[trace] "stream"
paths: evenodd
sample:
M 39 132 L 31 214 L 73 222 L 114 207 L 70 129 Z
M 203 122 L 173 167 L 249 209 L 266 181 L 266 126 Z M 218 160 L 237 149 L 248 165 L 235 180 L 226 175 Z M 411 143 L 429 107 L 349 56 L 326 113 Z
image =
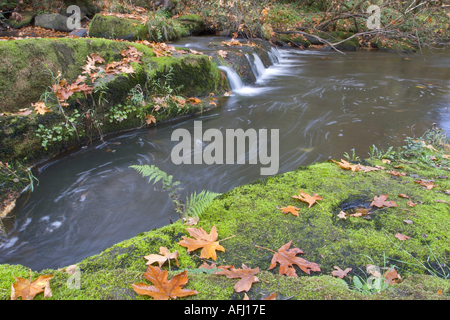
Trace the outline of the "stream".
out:
M 258 79 L 252 86 L 244 86 L 233 75 L 233 71 L 223 67 L 233 89 L 232 96 L 218 98 L 216 108 L 197 116 L 189 117 L 143 129 L 109 136 L 104 140 L 119 144 L 113 146 L 114 152 L 106 152 L 106 147 L 98 142 L 86 148 L 80 148 L 42 164 L 37 175 L 39 182 L 33 192 L 27 191 L 20 196 L 10 218 L 4 220 L 6 235 L 0 234 L 0 263 L 22 264 L 34 270 L 64 267 L 78 262 L 136 234 L 169 224 L 169 218 L 175 221 L 179 217 L 166 193 L 156 189 L 162 184 L 151 184 L 128 166 L 143 164 L 155 165 L 182 183 L 184 193 L 199 192 L 204 189 L 223 193 L 237 186 L 268 177 L 261 174 L 260 169 L 268 166 L 261 164 L 173 164 L 171 157 L 172 149 L 180 142 L 170 140 L 175 129 L 187 129 L 194 138 L 194 126 L 201 122 L 203 132 L 208 129 L 217 129 L 224 133 L 228 129 L 279 130 L 279 161 L 278 174 L 331 158 L 342 159 L 344 152 L 351 154 L 353 148 L 359 157 L 366 158 L 371 146 L 386 150 L 389 146 L 402 147 L 406 136 L 420 136 L 434 124 L 450 133 L 450 54 L 446 52 L 427 52 L 421 55 L 368 51 L 346 52 L 346 56 L 332 51 L 303 51 L 296 49 L 276 49 L 270 55 L 274 64 L 267 69 L 260 65 L 256 56 L 247 56 Z M 200 51 L 208 51 L 207 43 L 214 37 L 187 37 L 174 44 Z M 195 138 L 192 143 L 205 148 L 209 143 Z

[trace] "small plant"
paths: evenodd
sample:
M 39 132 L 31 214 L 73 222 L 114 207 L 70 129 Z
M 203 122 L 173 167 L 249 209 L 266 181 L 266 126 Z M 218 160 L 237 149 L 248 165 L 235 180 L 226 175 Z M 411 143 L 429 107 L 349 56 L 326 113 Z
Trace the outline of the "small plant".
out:
M 395 153 L 392 146 L 387 149 L 389 150 L 385 151 L 382 149 L 380 150 L 374 145 L 368 149 L 370 149 L 370 152 L 368 153 L 371 158 L 382 159 L 388 158 L 392 158 Z
M 178 181 L 173 181 L 173 176 L 166 173 L 153 165 L 134 165 L 129 167 L 132 168 L 139 172 L 144 177 L 149 177 L 149 183 L 154 180 L 153 184 L 159 181 L 161 181 L 164 191 L 169 191 L 169 196 L 175 207 L 175 209 L 179 215 L 180 219 L 187 219 L 191 216 L 200 216 L 207 208 L 214 198 L 220 195 L 220 193 L 216 193 L 204 190 L 197 194 L 196 192 L 186 197 L 186 202 L 180 201 L 181 195 L 178 193 L 183 189 L 178 185 L 182 184 Z
M 345 151 L 344 156 L 349 162 L 353 161 L 355 161 L 359 160 L 359 156 L 356 156 L 356 153 L 354 147 L 352 150 L 351 148 L 352 154 L 352 156 L 348 156 L 350 155 L 346 152 Z

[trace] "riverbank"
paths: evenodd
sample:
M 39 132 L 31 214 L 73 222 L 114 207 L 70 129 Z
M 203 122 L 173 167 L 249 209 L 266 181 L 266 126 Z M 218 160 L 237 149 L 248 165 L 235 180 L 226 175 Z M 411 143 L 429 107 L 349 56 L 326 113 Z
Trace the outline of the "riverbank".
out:
M 199 291 L 186 299 L 244 299 L 244 293 L 251 299 L 260 299 L 277 292 L 277 299 L 450 299 L 450 286 L 448 260 L 450 249 L 449 229 L 450 183 L 447 177 L 450 165 L 448 140 L 438 131 L 430 131 L 423 139 L 411 140 L 404 148 L 388 153 L 375 150 L 370 159 L 348 159 L 349 163 L 322 162 L 235 188 L 215 199 L 196 225 L 186 226 L 179 220 L 167 226 L 140 234 L 79 262 L 81 287 L 77 289 L 66 285 L 72 274 L 62 271 L 48 269 L 32 273 L 32 280 L 41 275 L 54 275 L 50 283 L 53 295 L 50 299 L 149 299 L 135 293 L 131 284 L 141 282 L 151 285 L 142 275 L 147 268 L 144 256 L 159 254 L 160 247 L 165 247 L 171 252 L 179 252 L 178 265 L 172 260 L 161 265 L 172 277 L 186 269 L 189 281 L 183 288 Z M 291 241 L 290 249 L 298 248 L 305 253 L 296 255 L 320 266 L 320 271 L 311 271 L 309 275 L 294 266 L 296 278 L 280 274 L 279 265 L 269 270 L 274 252 Z M 200 249 L 189 253 L 180 241 L 189 237 L 188 228 L 203 228 L 208 234 L 214 226 L 218 231 L 218 239 L 225 252 L 217 251 L 217 258 L 200 258 Z M 215 263 L 217 267 L 233 265 L 237 270 L 244 265 L 253 269 L 259 268 L 258 279 L 248 292 L 237 292 L 233 288 L 237 281 L 213 273 L 214 269 L 198 269 L 204 263 Z M 8 300 L 14 276 L 27 278 L 31 275 L 25 265 L 0 265 L 0 297 Z M 365 270 L 368 264 L 378 266 L 381 274 L 392 267 L 399 276 L 389 278 L 392 284 L 381 288 L 360 287 L 356 277 L 364 284 L 372 274 Z M 317 194 L 320 198 L 310 206 L 295 198 L 302 191 L 310 195 Z M 338 267 L 343 270 L 352 268 L 342 280 L 331 274 Z M 372 201 L 387 194 L 387 203 L 378 207 Z M 298 216 L 281 210 L 289 206 L 298 207 Z

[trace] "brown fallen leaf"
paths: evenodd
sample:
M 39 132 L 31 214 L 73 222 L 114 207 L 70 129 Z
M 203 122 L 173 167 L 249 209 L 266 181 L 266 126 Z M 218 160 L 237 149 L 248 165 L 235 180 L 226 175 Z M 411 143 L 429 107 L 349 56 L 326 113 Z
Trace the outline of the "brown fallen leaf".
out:
M 368 166 L 362 166 L 361 164 L 360 169 L 360 170 L 364 171 L 364 173 L 370 172 L 373 171 L 377 171 L 381 170 L 380 168 Z
M 413 224 L 413 221 L 411 220 L 403 220 L 403 222 L 405 222 L 407 224 Z
M 450 205 L 450 203 L 444 200 L 435 199 L 434 202 L 441 203 L 446 203 L 446 204 Z
M 310 196 L 310 195 L 300 190 L 300 194 L 297 196 L 292 196 L 292 198 L 298 199 L 309 204 L 308 208 L 312 208 L 311 207 L 316 201 L 324 199 L 321 197 L 315 193 L 314 192 L 314 196 Z
M 340 211 L 340 213 L 336 216 L 340 219 L 346 219 L 347 213 L 343 212 L 345 211 Z
M 140 295 L 146 295 L 150 296 L 156 300 L 169 300 L 170 298 L 175 299 L 178 297 L 184 297 L 197 294 L 199 293 L 197 291 L 188 289 L 182 289 L 183 286 L 187 284 L 188 280 L 187 275 L 187 271 L 177 274 L 168 281 L 168 274 L 167 270 L 162 270 L 158 267 L 154 267 L 149 265 L 146 271 L 143 275 L 149 281 L 155 285 L 151 286 L 144 283 L 131 284 L 135 292 Z
M 434 185 L 433 182 L 425 182 L 421 180 L 417 181 L 413 181 L 416 183 L 420 184 L 422 186 L 426 187 L 427 190 L 431 190 L 434 186 L 435 187 L 439 185 Z
M 388 194 L 384 195 L 382 195 L 378 197 L 379 196 L 374 196 L 374 201 L 369 205 L 371 206 L 375 206 L 379 208 L 384 207 L 382 206 L 389 207 L 398 207 L 398 205 L 393 201 L 386 201 L 387 199 Z
M 409 196 L 405 194 L 400 194 L 397 196 L 404 198 L 409 198 Z
M 295 270 L 293 266 L 296 265 L 303 271 L 308 274 L 310 274 L 310 271 L 317 272 L 321 272 L 319 265 L 315 263 L 310 262 L 302 258 L 296 256 L 297 254 L 301 254 L 305 253 L 299 248 L 287 249 L 291 246 L 292 240 L 287 243 L 279 248 L 273 257 L 269 269 L 273 269 L 278 262 L 280 265 L 279 272 L 280 276 L 284 274 L 290 277 L 298 277 Z
M 418 204 L 411 201 L 408 201 L 407 204 L 408 206 L 413 207 L 417 205 Z
M 188 217 L 186 221 L 186 218 L 182 218 L 184 219 L 182 220 L 186 222 L 184 224 L 188 226 L 196 225 L 198 223 L 199 219 L 199 217 L 198 216 L 194 217 Z
M 402 241 L 408 240 L 411 238 L 403 234 L 399 233 L 398 233 L 394 236 L 397 238 Z
M 341 158 L 341 162 L 336 161 L 332 159 L 330 160 L 335 163 L 341 168 L 347 170 L 358 171 L 361 169 L 361 165 L 353 165 L 346 161 L 342 159 Z
M 249 268 L 242 263 L 242 269 L 236 269 L 232 267 L 228 270 L 217 272 L 214 274 L 220 275 L 224 275 L 228 278 L 242 278 L 235 284 L 234 288 L 236 292 L 240 292 L 244 291 L 248 292 L 251 289 L 252 283 L 260 281 L 255 275 L 259 272 L 259 267 L 253 269 Z
M 154 123 L 156 123 L 156 118 L 152 115 L 146 115 L 145 119 L 147 124 L 149 125 L 153 122 Z
M 143 258 L 148 260 L 147 265 L 150 265 L 156 262 L 158 262 L 160 268 L 167 260 L 169 263 L 169 268 L 170 266 L 170 259 L 175 259 L 177 266 L 179 266 L 177 258 L 179 257 L 179 253 L 175 250 L 172 254 L 166 247 L 160 247 L 160 254 L 151 254 L 143 257 Z
M 36 279 L 30 283 L 30 280 L 19 277 L 14 276 L 16 283 L 11 284 L 11 300 L 17 300 L 18 297 L 22 297 L 23 300 L 33 300 L 36 295 L 44 291 L 44 298 L 51 297 L 52 295 L 49 282 L 52 279 L 53 275 L 43 275 L 45 276 L 40 276 Z
M 332 267 L 337 270 L 331 272 L 332 275 L 341 279 L 343 279 L 346 275 L 347 277 L 348 272 L 352 271 L 352 268 L 347 268 L 344 270 L 343 270 L 336 266 Z
M 384 273 L 383 276 L 383 277 L 388 284 L 390 284 L 401 283 L 402 281 L 401 277 L 397 272 L 395 269 L 388 268 L 390 269 Z
M 400 172 L 393 170 L 387 170 L 386 173 L 396 176 L 406 176 L 406 172 L 404 172 L 400 173 Z
M 194 251 L 200 248 L 202 248 L 200 257 L 206 259 L 211 258 L 216 260 L 216 250 L 220 251 L 225 252 L 225 250 L 219 243 L 219 241 L 216 241 L 218 237 L 216 226 L 213 226 L 209 235 L 205 230 L 200 227 L 199 229 L 195 228 L 186 228 L 190 235 L 196 239 L 188 238 L 184 236 L 182 241 L 177 244 L 188 248 L 188 252 Z
M 298 217 L 299 216 L 298 214 L 298 210 L 300 210 L 299 208 L 289 205 L 286 207 L 280 208 L 281 211 L 282 209 L 282 213 L 286 214 L 291 213 L 293 215 Z
M 51 112 L 51 110 L 50 108 L 46 106 L 44 102 L 36 102 L 38 103 L 33 103 L 31 104 L 34 108 L 36 112 L 37 113 L 42 115 L 48 112 Z
M 227 56 L 228 52 L 223 50 L 218 50 L 217 52 L 224 60 Z
M 371 209 L 372 208 L 357 208 L 354 214 L 350 214 L 350 216 L 355 217 L 365 216 L 366 215 L 371 213 L 369 212 Z

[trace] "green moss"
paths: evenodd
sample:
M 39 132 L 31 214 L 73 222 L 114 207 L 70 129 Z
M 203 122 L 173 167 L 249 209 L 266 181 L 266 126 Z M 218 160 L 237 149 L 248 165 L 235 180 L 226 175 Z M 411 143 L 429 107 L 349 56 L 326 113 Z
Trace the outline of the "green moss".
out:
M 100 14 L 96 14 L 90 23 L 89 34 L 92 37 L 112 39 L 120 39 L 129 41 L 149 39 L 149 32 L 146 24 L 142 24 L 141 21 L 124 18 L 120 18 L 113 16 L 104 16 Z

